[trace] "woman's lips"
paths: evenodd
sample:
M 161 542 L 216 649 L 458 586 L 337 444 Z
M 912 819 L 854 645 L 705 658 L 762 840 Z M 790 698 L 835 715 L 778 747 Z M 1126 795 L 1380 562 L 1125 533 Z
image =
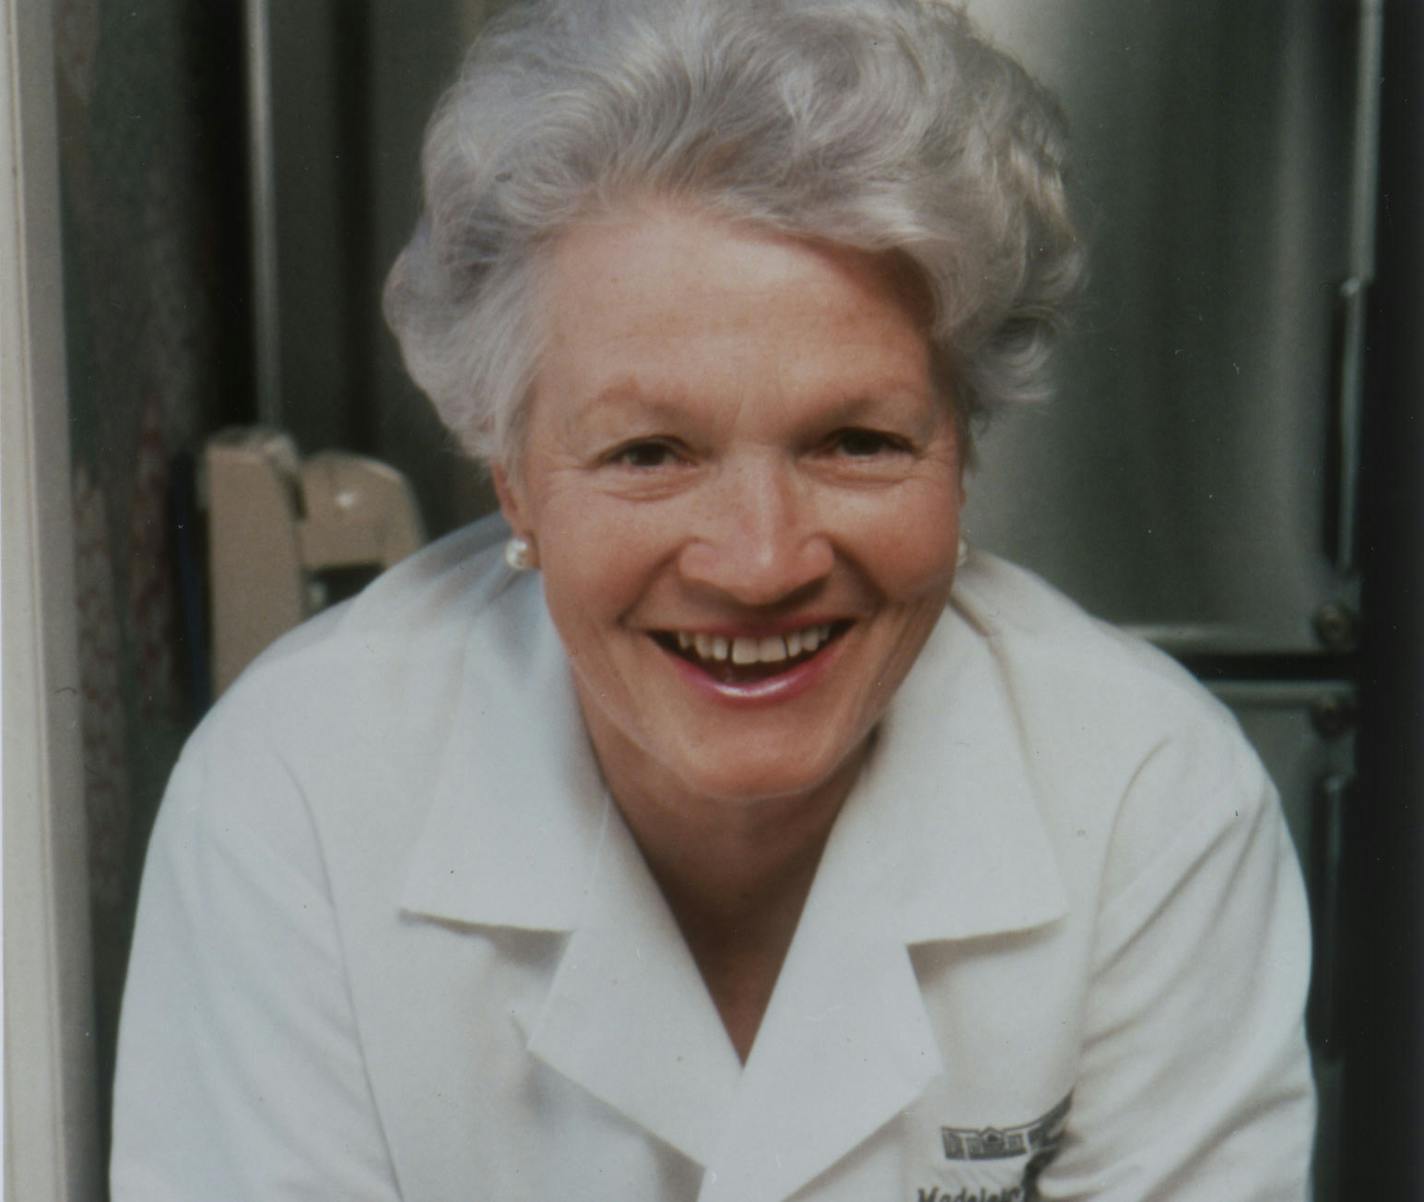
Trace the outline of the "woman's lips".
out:
M 652 639 L 672 658 L 685 677 L 698 686 L 739 700 L 785 698 L 807 687 L 834 655 L 839 638 L 854 624 L 849 619 L 795 626 L 780 634 L 746 634 L 681 631 L 655 632 Z

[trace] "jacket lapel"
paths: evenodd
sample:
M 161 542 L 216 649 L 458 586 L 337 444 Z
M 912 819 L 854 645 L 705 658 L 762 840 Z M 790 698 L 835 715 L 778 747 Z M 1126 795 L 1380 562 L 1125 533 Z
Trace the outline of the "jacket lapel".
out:
M 543 1010 L 531 1033 L 529 1048 L 533 1054 L 698 1163 L 706 1164 L 732 1105 L 742 1068 L 683 938 L 626 826 L 615 815 L 609 823 L 588 913 L 570 939 Z
M 798 931 L 738 1090 L 735 1104 L 703 1185 L 700 1202 L 770 1202 L 785 1198 L 849 1152 L 908 1105 L 943 1068 L 905 946 L 869 933 L 848 913 L 844 929 L 836 929 L 828 898 L 816 902 L 821 913 Z

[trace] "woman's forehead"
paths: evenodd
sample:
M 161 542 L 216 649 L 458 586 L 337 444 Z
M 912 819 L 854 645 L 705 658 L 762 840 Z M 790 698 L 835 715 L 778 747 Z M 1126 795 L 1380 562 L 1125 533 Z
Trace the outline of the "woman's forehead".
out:
M 659 210 L 624 220 L 608 220 L 572 228 L 552 246 L 541 300 L 553 344 L 648 339 L 657 344 L 690 336 L 741 338 L 758 331 L 792 326 L 833 328 L 849 338 L 866 332 L 868 312 L 902 336 L 920 337 L 923 324 L 903 269 L 889 257 L 795 238 L 761 227 L 678 210 Z
M 928 341 L 893 272 L 883 260 L 697 215 L 660 214 L 650 221 L 603 222 L 571 231 L 554 250 L 544 296 L 548 335 L 539 375 L 543 383 L 559 393 L 614 402 L 680 401 L 708 390 L 798 384 L 852 393 L 896 388 L 920 392 L 928 381 Z
M 722 317 L 720 302 L 730 297 L 751 304 L 760 299 L 780 304 L 785 287 L 805 288 L 806 311 L 820 310 L 829 319 L 844 313 L 843 296 L 848 290 L 902 306 L 920 320 L 929 290 L 903 255 L 873 253 L 779 231 L 754 222 L 735 220 L 672 202 L 644 202 L 571 227 L 553 242 L 547 278 L 555 289 L 566 288 L 585 297 L 600 296 L 622 300 L 646 299 L 646 307 L 660 311 L 668 299 L 674 299 L 674 313 L 689 313 L 702 303 L 719 310 L 707 316 Z

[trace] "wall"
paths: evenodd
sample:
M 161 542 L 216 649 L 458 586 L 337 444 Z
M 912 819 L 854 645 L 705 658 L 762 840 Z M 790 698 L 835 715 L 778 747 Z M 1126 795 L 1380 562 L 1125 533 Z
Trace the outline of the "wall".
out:
M 230 7 L 193 0 L 149 0 L 137 5 L 58 0 L 54 12 L 79 654 L 102 1133 L 107 1130 L 107 1096 L 119 1002 L 142 856 L 162 786 L 201 701 L 186 660 L 202 627 L 201 597 L 181 589 L 179 571 L 202 553 L 194 524 L 181 513 L 192 501 L 187 458 L 211 429 L 244 415 L 249 383 L 243 197 L 242 66 L 237 15 Z

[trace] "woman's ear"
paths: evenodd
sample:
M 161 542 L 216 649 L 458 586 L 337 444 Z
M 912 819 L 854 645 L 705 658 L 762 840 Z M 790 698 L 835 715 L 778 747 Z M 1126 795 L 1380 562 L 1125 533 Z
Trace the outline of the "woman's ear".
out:
M 502 464 L 492 468 L 492 478 L 501 511 L 513 534 L 505 545 L 504 558 L 510 568 L 517 572 L 528 571 L 539 567 L 539 557 L 532 530 L 529 524 L 531 518 L 520 489 Z
M 507 469 L 504 464 L 495 464 L 492 469 L 491 475 L 500 510 L 510 528 L 518 535 L 528 532 L 528 518 L 522 498 L 521 491 L 514 484 Z

